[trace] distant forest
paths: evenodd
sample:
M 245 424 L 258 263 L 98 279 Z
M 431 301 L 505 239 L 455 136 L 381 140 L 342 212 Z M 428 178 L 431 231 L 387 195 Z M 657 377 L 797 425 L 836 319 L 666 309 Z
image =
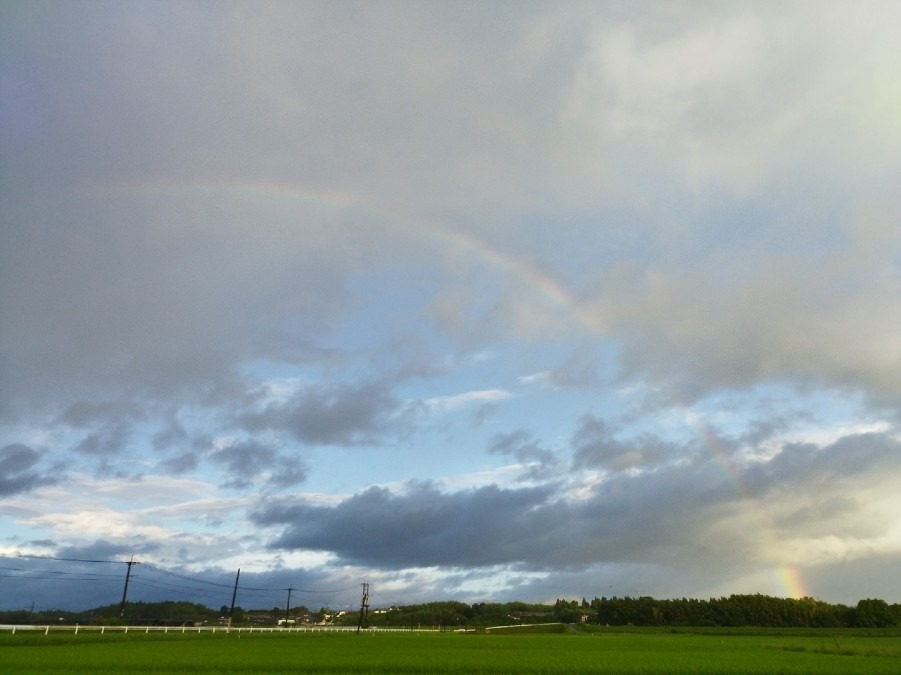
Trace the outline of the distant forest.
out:
M 877 628 L 901 625 L 901 604 L 891 604 L 879 599 L 860 600 L 855 606 L 827 603 L 811 598 L 787 599 L 756 594 L 707 599 L 655 599 L 651 597 L 595 598 L 592 602 L 560 599 L 551 605 L 517 602 L 468 604 L 452 600 L 369 610 L 362 623 L 371 627 L 441 627 L 449 630 L 503 625 L 553 622 L 598 624 L 614 626 L 771 627 L 796 627 Z M 12 610 L 0 611 L 0 624 L 63 625 L 67 624 L 186 625 L 218 625 L 227 622 L 229 607 L 223 606 L 217 610 L 191 602 L 166 601 L 151 603 L 139 602 L 129 603 L 121 615 L 119 605 L 109 605 L 82 612 Z M 323 607 L 314 611 L 304 606 L 246 610 L 236 606 L 232 619 L 234 626 L 277 626 L 286 622 L 290 625 L 359 625 L 359 611 L 341 611 Z

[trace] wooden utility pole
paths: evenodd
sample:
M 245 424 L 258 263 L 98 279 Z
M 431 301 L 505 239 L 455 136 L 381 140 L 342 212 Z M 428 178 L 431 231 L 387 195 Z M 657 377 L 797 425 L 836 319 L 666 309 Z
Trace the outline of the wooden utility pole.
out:
M 367 623 L 369 603 L 369 583 L 365 581 L 362 585 L 363 589 L 361 603 L 357 632 L 358 633 L 362 630 L 360 629 L 367 627 Z
M 134 556 L 132 555 L 130 560 L 127 563 L 127 570 L 124 587 L 122 599 L 120 605 L 120 617 L 124 617 L 128 587 L 132 566 L 136 564 L 140 564 L 134 561 Z
M 285 622 L 285 628 L 289 627 L 288 626 L 290 605 L 292 591 L 294 590 L 291 586 L 287 589 L 288 591 L 288 598 L 286 607 Z
M 238 583 L 240 575 L 240 568 L 238 568 L 230 607 L 227 624 L 227 629 L 230 630 L 232 623 L 235 604 L 238 587 Z

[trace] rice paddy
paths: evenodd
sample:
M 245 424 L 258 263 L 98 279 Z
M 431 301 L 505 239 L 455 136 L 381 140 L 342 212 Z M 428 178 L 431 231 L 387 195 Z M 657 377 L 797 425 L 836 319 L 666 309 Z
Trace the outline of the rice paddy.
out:
M 424 674 L 491 673 L 749 673 L 901 673 L 901 637 L 830 631 L 798 633 L 788 631 L 745 634 L 630 632 L 610 628 L 586 632 L 500 634 L 349 632 L 216 632 L 82 632 L 62 631 L 0 632 L 0 660 L 4 672 L 44 674 L 150 673 L 271 673 L 298 672 L 318 674 L 357 673 L 413 673 Z

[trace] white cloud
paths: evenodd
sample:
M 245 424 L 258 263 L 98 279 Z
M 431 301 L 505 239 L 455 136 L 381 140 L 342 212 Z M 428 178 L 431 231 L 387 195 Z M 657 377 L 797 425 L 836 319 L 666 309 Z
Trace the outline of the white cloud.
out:
M 878 3 L 856 8 L 800 3 L 766 6 L 686 10 L 664 29 L 654 23 L 660 17 L 652 13 L 597 30 L 578 68 L 569 94 L 567 118 L 599 135 L 602 149 L 622 149 L 621 138 L 664 156 L 697 188 L 722 181 L 744 194 L 776 180 L 789 179 L 801 164 L 804 170 L 818 171 L 822 168 L 808 164 L 811 155 L 855 153 L 849 144 L 855 138 L 881 157 L 885 149 L 870 144 L 874 137 L 872 100 L 898 99 L 899 87 L 886 68 L 899 59 L 891 26 L 899 11 L 895 3 Z M 878 133 L 898 142 L 899 125 L 878 123 Z
M 469 391 L 457 394 L 427 398 L 423 402 L 430 411 L 438 413 L 451 412 L 474 405 L 478 405 L 502 401 L 513 396 L 512 392 L 502 389 L 485 389 Z

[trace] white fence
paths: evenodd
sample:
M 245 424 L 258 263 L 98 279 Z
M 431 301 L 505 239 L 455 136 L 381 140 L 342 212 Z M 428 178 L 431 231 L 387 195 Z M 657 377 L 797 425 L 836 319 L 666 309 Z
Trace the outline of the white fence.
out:
M 224 626 L 109 626 L 83 625 L 0 625 L 0 632 L 9 632 L 13 634 L 20 632 L 33 632 L 38 631 L 44 634 L 66 632 L 77 634 L 81 632 L 101 633 L 136 633 L 140 634 L 159 633 L 239 633 L 297 633 L 320 632 L 357 632 L 357 626 L 302 626 L 280 627 L 236 627 L 228 628 Z M 440 628 L 369 627 L 360 630 L 367 633 L 388 632 L 440 632 Z

